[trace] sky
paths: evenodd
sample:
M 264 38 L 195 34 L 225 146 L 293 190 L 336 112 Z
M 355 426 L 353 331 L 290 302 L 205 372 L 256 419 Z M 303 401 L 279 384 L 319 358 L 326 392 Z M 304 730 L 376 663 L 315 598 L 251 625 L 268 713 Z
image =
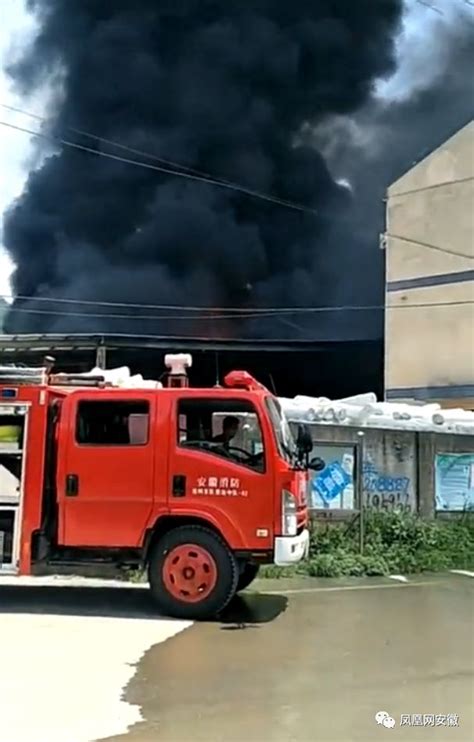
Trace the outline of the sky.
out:
M 8 294 L 10 290 L 9 279 L 13 267 L 1 245 L 1 238 L 4 210 L 13 199 L 21 193 L 27 171 L 27 160 L 31 151 L 29 140 L 25 135 L 2 126 L 0 130 L 0 289 L 0 295 Z M 0 36 L 0 103 L 19 107 L 22 102 L 14 93 L 9 80 L 4 71 L 4 66 L 15 57 L 20 45 L 24 44 L 35 30 L 35 25 L 31 16 L 26 12 L 24 0 L 0 0 L 1 13 Z M 0 120 L 25 126 L 25 118 L 0 108 Z
M 436 77 L 436 64 L 443 64 L 442 55 L 437 48 L 436 26 L 440 23 L 449 23 L 461 6 L 467 9 L 466 0 L 427 0 L 433 7 L 429 7 L 420 0 L 405 0 L 406 8 L 403 27 L 398 42 L 398 71 L 388 80 L 380 81 L 376 88 L 377 95 L 388 100 L 402 100 L 419 87 L 426 85 L 430 77 Z M 1 17 L 0 32 L 0 103 L 21 107 L 39 114 L 44 110 L 48 90 L 39 91 L 33 100 L 23 101 L 16 95 L 4 70 L 4 66 L 13 60 L 22 46 L 26 44 L 35 30 L 35 20 L 25 11 L 26 0 L 0 0 Z M 4 210 L 21 192 L 28 170 L 28 161 L 33 152 L 31 141 L 25 134 L 0 126 L 0 295 L 8 295 L 10 288 L 9 280 L 13 267 L 2 246 L 2 227 Z M 33 122 L 24 116 L 0 109 L 0 120 L 24 126 L 31 126 Z M 86 127 L 86 122 L 77 122 L 78 126 Z

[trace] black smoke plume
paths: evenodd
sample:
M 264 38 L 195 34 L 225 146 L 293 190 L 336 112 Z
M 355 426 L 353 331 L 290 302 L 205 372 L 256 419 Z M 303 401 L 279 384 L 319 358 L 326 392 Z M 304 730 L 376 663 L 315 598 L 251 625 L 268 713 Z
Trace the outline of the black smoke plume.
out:
M 98 135 L 307 207 L 317 213 L 297 211 L 220 188 L 61 147 L 30 175 L 24 193 L 7 215 L 3 237 L 17 268 L 13 286 L 18 295 L 197 307 L 323 305 L 334 302 L 344 270 L 344 255 L 357 249 L 348 231 L 335 235 L 334 225 L 350 208 L 350 193 L 334 181 L 321 154 L 312 145 L 295 144 L 303 123 L 320 121 L 329 113 L 345 114 L 357 110 L 369 99 L 374 79 L 394 70 L 393 40 L 401 14 L 400 0 L 254 0 L 235 2 L 208 0 L 115 0 L 111 2 L 56 0 L 29 0 L 40 21 L 40 34 L 11 73 L 25 93 L 49 77 L 56 80 L 58 93 L 49 132 L 71 139 L 70 127 L 81 128 Z M 7 324 L 10 331 L 115 331 L 196 334 L 227 332 L 294 336 L 294 324 L 275 319 L 249 323 L 202 319 L 169 321 L 161 311 L 154 320 L 124 319 L 122 310 L 17 300 Z M 367 296 L 366 266 L 358 272 L 361 296 Z M 79 317 L 83 312 L 122 314 L 122 318 Z M 108 144 L 95 148 L 124 155 Z M 91 141 L 75 134 L 74 140 L 91 147 Z M 312 334 L 317 335 L 319 320 L 312 320 Z M 136 310 L 133 314 L 150 315 L 150 311 Z
M 402 0 L 139 0 L 79 0 L 28 0 L 41 25 L 35 41 L 9 72 L 26 94 L 47 80 L 58 89 L 44 132 L 120 156 L 138 157 L 70 131 L 73 127 L 241 185 L 308 208 L 304 212 L 217 187 L 59 146 L 30 175 L 23 193 L 5 218 L 4 242 L 15 263 L 14 290 L 18 296 L 197 307 L 266 307 L 380 304 L 383 300 L 383 256 L 377 245 L 383 217 L 382 193 L 392 175 L 393 153 L 382 153 L 366 177 L 378 202 L 369 204 L 363 187 L 366 158 L 356 151 L 348 169 L 358 186 L 353 192 L 340 182 L 313 133 L 333 117 L 366 116 L 374 101 L 374 81 L 395 71 L 395 41 L 402 13 Z M 366 312 L 272 315 L 246 321 L 208 317 L 195 313 L 58 303 L 17 299 L 6 322 L 8 332 L 114 332 L 304 338 L 361 338 L 379 335 L 382 327 L 382 313 Z M 433 117 L 417 110 L 417 138 L 410 134 L 412 123 L 395 108 L 399 144 L 408 160 L 419 152 L 420 127 Z M 444 123 L 435 134 L 441 140 L 449 125 Z M 436 104 L 443 103 L 442 89 L 436 88 Z M 141 161 L 159 165 L 156 160 L 140 156 Z

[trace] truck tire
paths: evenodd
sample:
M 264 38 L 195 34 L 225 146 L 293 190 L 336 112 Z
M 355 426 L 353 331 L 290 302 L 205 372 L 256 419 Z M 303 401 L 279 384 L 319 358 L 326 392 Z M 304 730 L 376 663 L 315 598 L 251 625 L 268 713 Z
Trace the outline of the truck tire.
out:
M 249 586 L 257 576 L 260 568 L 259 565 L 249 562 L 245 562 L 241 568 L 240 575 L 238 580 L 237 589 L 237 593 L 243 590 Z
M 211 618 L 223 610 L 236 592 L 239 573 L 236 559 L 222 538 L 207 528 L 200 526 L 180 526 L 168 532 L 155 543 L 150 556 L 148 571 L 151 592 L 155 602 L 163 613 L 172 617 L 193 620 L 201 620 Z

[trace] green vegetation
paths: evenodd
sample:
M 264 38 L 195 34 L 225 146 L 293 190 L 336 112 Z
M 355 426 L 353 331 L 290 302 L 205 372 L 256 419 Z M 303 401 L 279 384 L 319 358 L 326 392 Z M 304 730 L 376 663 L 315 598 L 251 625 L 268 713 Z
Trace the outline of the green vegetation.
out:
M 358 523 L 349 530 L 347 524 L 313 523 L 309 559 L 294 568 L 264 567 L 261 572 L 262 577 L 280 577 L 298 574 L 322 577 L 405 574 L 427 571 L 441 571 L 449 569 L 472 569 L 474 565 L 474 514 L 467 513 L 456 519 L 424 520 L 415 515 L 396 512 L 379 513 L 368 510 L 365 514 L 365 533 L 363 554 L 360 553 Z
M 358 522 L 349 528 L 347 523 L 332 524 L 316 522 L 312 525 L 309 558 L 296 567 L 284 568 L 268 565 L 261 568 L 259 578 L 291 577 L 297 575 L 320 577 L 367 576 L 443 571 L 450 569 L 474 569 L 474 513 L 470 512 L 452 519 L 425 520 L 416 515 L 396 512 L 376 512 L 368 510 L 365 514 L 365 533 L 363 554 L 360 553 Z M 143 582 L 147 577 L 139 571 L 132 570 L 125 572 L 125 578 L 135 582 Z

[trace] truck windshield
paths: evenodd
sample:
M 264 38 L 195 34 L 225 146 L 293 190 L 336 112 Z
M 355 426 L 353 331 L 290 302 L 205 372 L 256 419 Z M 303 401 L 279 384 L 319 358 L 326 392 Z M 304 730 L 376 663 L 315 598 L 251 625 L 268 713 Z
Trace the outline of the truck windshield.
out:
M 290 463 L 294 463 L 297 453 L 296 443 L 293 436 L 287 419 L 282 411 L 278 400 L 273 397 L 267 397 L 265 401 L 278 446 L 279 450 L 281 456 Z

